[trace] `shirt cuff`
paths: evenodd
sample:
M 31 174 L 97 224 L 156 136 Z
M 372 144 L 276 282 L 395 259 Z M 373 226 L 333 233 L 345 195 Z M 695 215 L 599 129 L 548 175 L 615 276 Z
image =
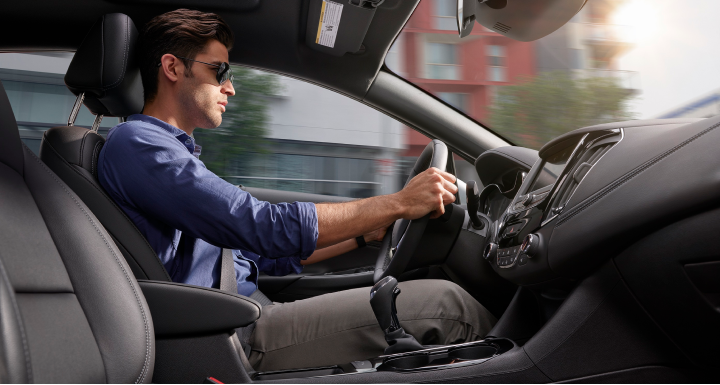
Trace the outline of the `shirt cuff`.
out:
M 318 220 L 316 207 L 314 203 L 304 202 L 296 202 L 301 223 L 301 236 L 302 240 L 300 258 L 302 260 L 306 260 L 309 256 L 313 254 L 316 249 L 317 241 L 319 232 L 318 229 Z M 292 262 L 293 265 L 297 264 L 296 270 L 302 271 L 302 266 L 299 261 L 296 260 Z

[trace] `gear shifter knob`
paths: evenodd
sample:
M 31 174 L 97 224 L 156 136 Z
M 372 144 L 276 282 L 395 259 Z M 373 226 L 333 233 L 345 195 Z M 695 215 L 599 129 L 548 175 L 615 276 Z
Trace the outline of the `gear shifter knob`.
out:
M 396 299 L 400 292 L 397 280 L 391 276 L 387 276 L 379 281 L 371 288 L 370 297 L 370 304 L 381 328 L 385 335 L 385 339 L 389 346 L 385 350 L 386 355 L 419 350 L 424 348 L 413 336 L 406 333 L 399 323 L 397 315 Z
M 397 280 L 391 276 L 387 276 L 379 281 L 371 288 L 370 297 L 370 304 L 381 328 L 386 334 L 396 330 L 400 328 L 399 322 L 397 318 L 396 298 L 400 291 Z

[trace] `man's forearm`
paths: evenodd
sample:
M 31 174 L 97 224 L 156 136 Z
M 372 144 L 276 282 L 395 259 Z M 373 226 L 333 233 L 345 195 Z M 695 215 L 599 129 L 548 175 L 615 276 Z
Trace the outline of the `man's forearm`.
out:
M 317 248 L 323 248 L 370 232 L 389 225 L 401 217 L 403 210 L 402 204 L 395 194 L 391 194 L 342 203 L 324 203 L 316 204 L 318 219 L 318 233 Z
M 414 177 L 401 191 L 394 194 L 380 196 L 349 202 L 333 204 L 316 204 L 318 224 L 318 236 L 316 248 L 322 248 L 369 232 L 389 225 L 398 219 L 403 218 L 413 220 L 432 212 L 431 217 L 436 217 L 444 213 L 444 206 L 454 201 L 457 188 L 454 184 L 456 180 L 455 176 L 446 172 L 431 168 Z
M 326 247 L 321 249 L 317 249 L 308 259 L 301 261 L 301 265 L 307 265 L 312 264 L 346 253 L 355 249 L 359 246 L 354 238 L 352 238 L 341 242 L 331 246 Z

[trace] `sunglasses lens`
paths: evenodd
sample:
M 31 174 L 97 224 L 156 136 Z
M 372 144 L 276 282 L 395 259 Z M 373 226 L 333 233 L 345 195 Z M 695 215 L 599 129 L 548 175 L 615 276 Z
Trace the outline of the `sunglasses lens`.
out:
M 232 82 L 234 78 L 232 75 L 232 72 L 230 66 L 226 63 L 222 63 L 220 67 L 218 69 L 218 81 L 220 85 L 224 84 L 225 82 L 229 80 Z

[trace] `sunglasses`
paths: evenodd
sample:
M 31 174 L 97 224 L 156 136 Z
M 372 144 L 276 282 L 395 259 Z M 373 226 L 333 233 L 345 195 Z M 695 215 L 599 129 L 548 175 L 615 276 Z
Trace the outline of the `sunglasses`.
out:
M 183 57 L 177 56 L 177 58 L 191 61 L 215 67 L 217 67 L 216 79 L 220 85 L 222 85 L 229 80 L 231 84 L 233 84 L 234 78 L 230 65 L 226 62 L 224 62 L 219 65 L 200 61 Z M 159 67 L 163 64 L 159 62 L 158 67 Z

